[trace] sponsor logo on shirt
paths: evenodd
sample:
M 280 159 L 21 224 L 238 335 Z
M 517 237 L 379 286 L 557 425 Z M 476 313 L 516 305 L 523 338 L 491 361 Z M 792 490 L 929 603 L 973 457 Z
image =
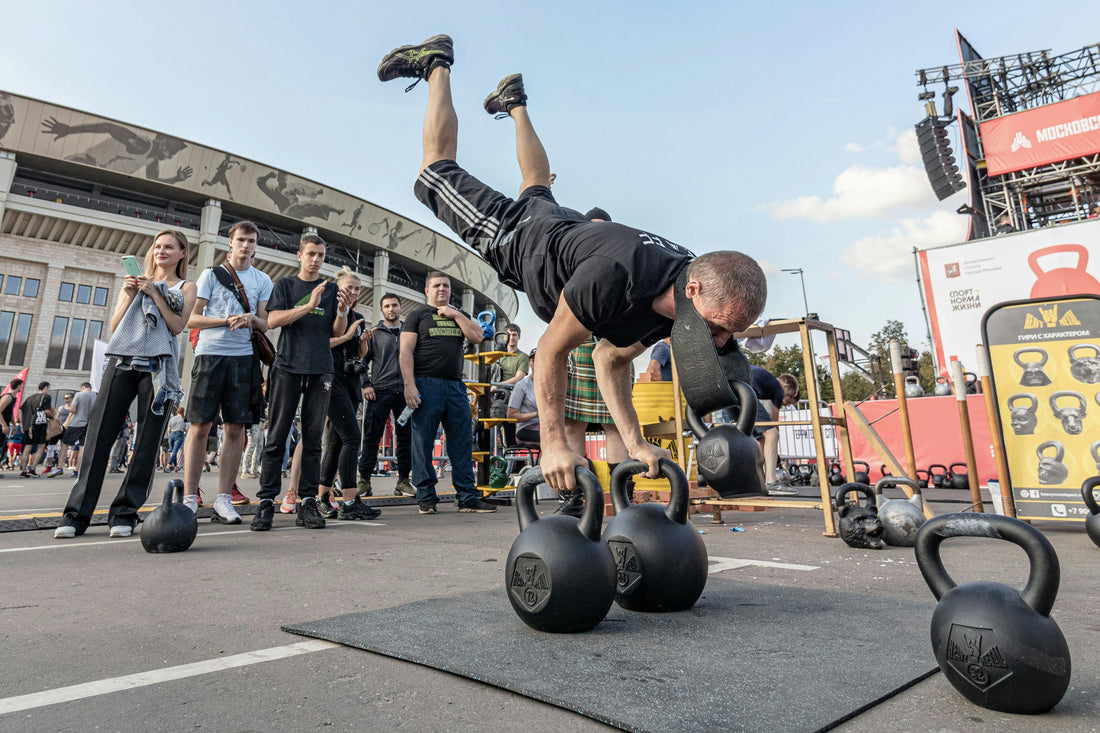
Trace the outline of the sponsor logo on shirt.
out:
M 464 337 L 461 330 L 453 319 L 439 316 L 433 314 L 432 318 L 435 325 L 428 328 L 428 333 L 429 337 Z
M 315 315 L 324 316 L 326 312 L 324 308 L 319 306 L 312 309 L 308 315 Z M 308 304 L 311 294 L 307 294 L 300 299 L 295 305 L 296 307 Z

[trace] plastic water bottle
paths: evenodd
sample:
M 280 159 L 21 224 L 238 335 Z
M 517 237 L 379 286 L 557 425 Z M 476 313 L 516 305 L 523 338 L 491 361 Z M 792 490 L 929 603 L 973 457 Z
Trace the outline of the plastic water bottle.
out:
M 406 406 L 399 416 L 397 420 L 397 425 L 402 426 L 406 425 L 409 420 L 414 412 L 414 408 Z

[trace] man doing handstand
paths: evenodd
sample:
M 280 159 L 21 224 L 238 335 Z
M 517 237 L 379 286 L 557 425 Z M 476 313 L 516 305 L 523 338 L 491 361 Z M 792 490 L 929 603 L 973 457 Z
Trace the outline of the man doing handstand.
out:
M 505 77 L 483 103 L 488 114 L 512 117 L 516 130 L 517 155 L 522 178 L 518 199 L 513 199 L 485 185 L 456 164 L 458 121 L 451 97 L 450 68 L 454 60 L 452 38 L 440 34 L 421 43 L 395 49 L 384 57 L 377 71 L 382 82 L 402 77 L 428 81 L 428 101 L 423 130 L 423 161 L 414 189 L 417 198 L 488 261 L 504 284 L 525 292 L 535 313 L 549 324 L 538 344 L 540 375 L 535 388 L 541 423 L 542 467 L 546 482 L 561 492 L 575 489 L 574 467 L 587 465 L 584 457 L 570 450 L 565 440 L 564 411 L 567 355 L 593 333 L 601 339 L 593 354 L 599 387 L 631 457 L 648 464 L 647 476 L 656 477 L 659 459 L 672 454 L 645 441 L 631 399 L 630 362 L 647 347 L 670 334 L 676 313 L 674 286 L 686 270 L 683 292 L 707 324 L 716 347 L 725 346 L 732 334 L 749 326 L 764 308 L 767 290 L 765 276 L 757 263 L 745 254 L 730 251 L 712 252 L 696 258 L 690 251 L 654 234 L 611 222 L 591 222 L 578 212 L 559 206 L 551 193 L 549 160 L 529 118 L 521 74 Z

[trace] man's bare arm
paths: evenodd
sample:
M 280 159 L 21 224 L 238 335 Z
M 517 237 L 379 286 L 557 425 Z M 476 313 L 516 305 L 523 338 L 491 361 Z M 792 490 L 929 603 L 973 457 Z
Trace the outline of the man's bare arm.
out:
M 404 393 L 406 405 L 411 408 L 416 409 L 420 402 L 415 380 L 415 373 L 414 351 L 418 341 L 418 334 L 414 332 L 402 332 L 399 337 L 399 366 L 404 385 Z
M 585 464 L 584 457 L 572 452 L 566 443 L 564 409 L 567 384 L 567 365 L 569 352 L 590 337 L 590 333 L 577 319 L 561 296 L 553 317 L 538 344 L 540 374 L 535 382 L 536 402 L 539 406 L 542 456 L 540 462 L 546 482 L 559 491 L 575 489 L 574 467 Z
M 662 457 L 671 459 L 671 453 L 649 443 L 644 439 L 632 400 L 632 386 L 630 372 L 631 361 L 646 349 L 640 342 L 628 347 L 617 347 L 602 339 L 594 349 L 593 358 L 598 385 L 602 396 L 630 456 L 646 463 L 649 467 L 646 476 L 653 478 L 658 477 L 658 461 Z

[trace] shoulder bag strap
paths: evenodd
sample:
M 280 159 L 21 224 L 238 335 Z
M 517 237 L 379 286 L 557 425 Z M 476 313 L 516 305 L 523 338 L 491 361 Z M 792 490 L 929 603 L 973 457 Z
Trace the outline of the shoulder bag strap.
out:
M 243 285 L 235 271 L 228 262 L 222 264 L 223 270 L 228 273 L 232 281 L 232 285 L 228 284 L 219 276 L 219 280 L 233 291 L 247 313 L 251 313 L 251 308 Z M 215 275 L 219 274 L 215 267 Z

